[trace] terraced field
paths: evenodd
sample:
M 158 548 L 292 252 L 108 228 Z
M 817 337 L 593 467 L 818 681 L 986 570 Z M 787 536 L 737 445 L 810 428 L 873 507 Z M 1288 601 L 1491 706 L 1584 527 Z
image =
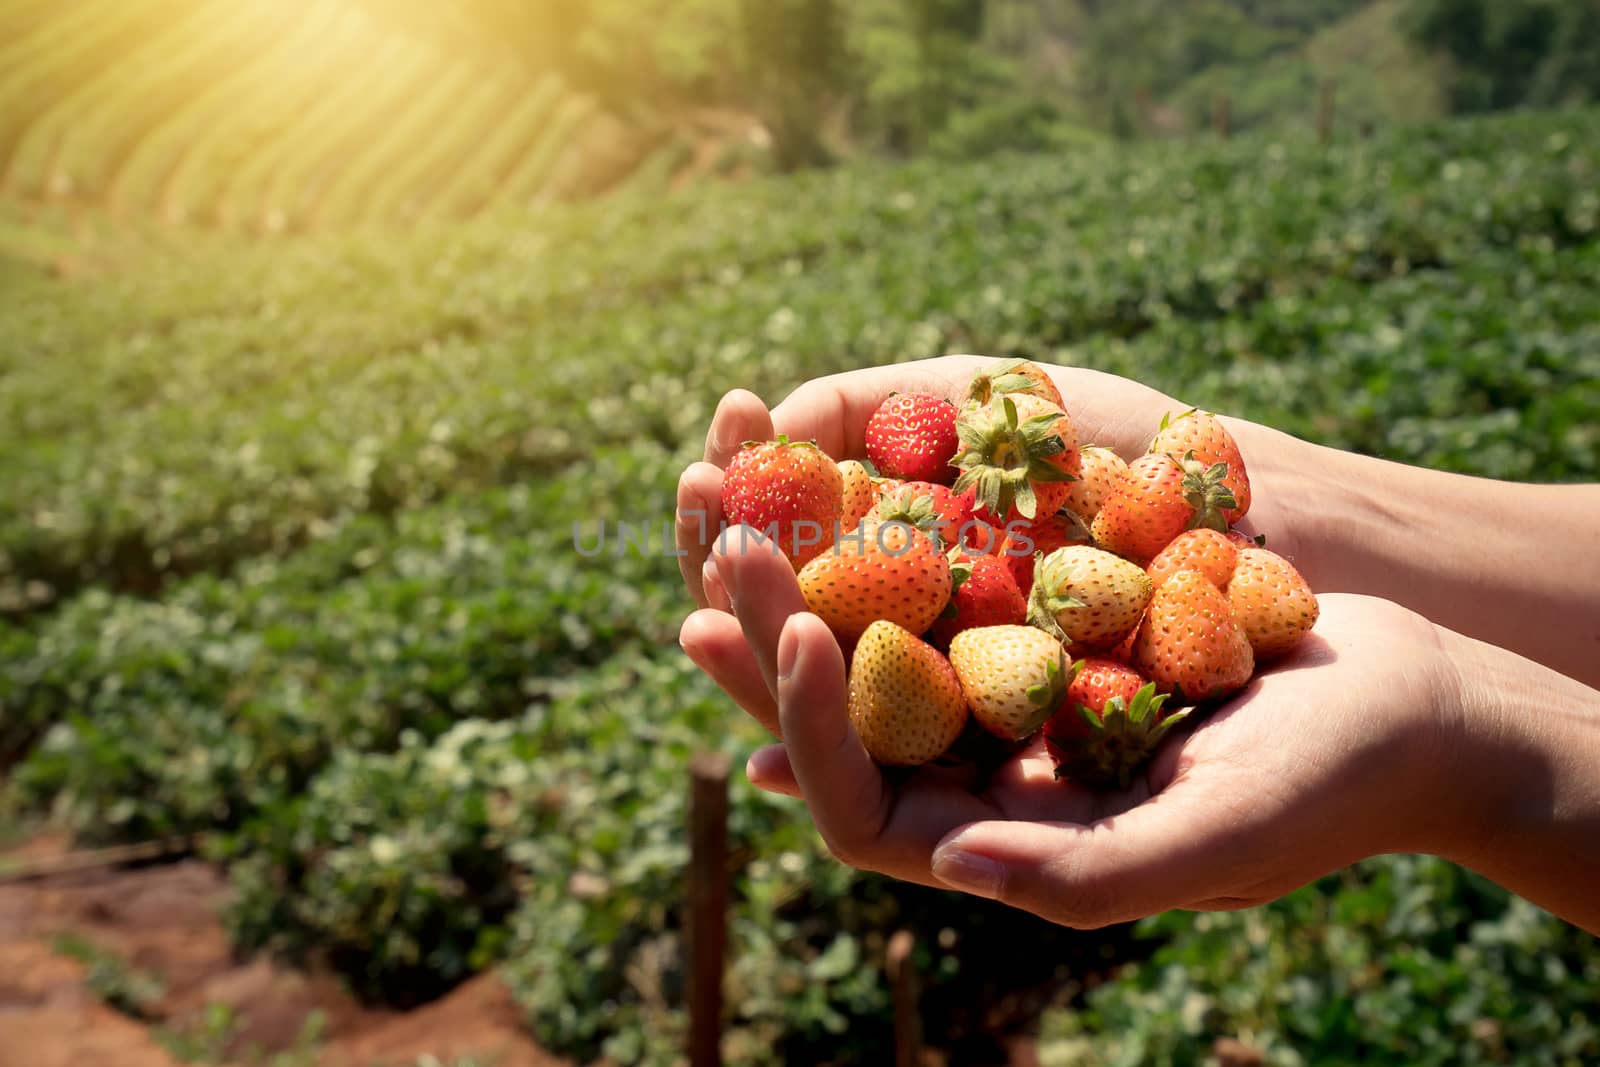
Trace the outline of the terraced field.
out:
M 549 71 L 529 70 L 463 32 L 450 5 L 400 7 L 365 0 L 25 0 L 0 0 L 0 198 L 16 203 L 102 209 L 123 221 L 155 220 L 266 233 L 467 216 L 497 207 L 522 207 L 607 186 L 672 146 L 670 136 L 635 119 L 626 123 Z M 0 246 L 18 255 L 40 255 L 39 236 L 0 231 Z M 597 150 L 608 160 L 598 173 L 586 171 L 588 155 Z

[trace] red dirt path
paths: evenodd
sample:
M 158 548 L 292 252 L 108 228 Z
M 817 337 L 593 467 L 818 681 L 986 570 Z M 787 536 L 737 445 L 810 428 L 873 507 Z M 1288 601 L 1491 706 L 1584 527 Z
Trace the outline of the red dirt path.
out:
M 349 996 L 332 977 L 305 974 L 265 960 L 239 961 L 231 955 L 217 912 L 229 893 L 225 880 L 209 865 L 193 860 L 145 868 L 104 870 L 0 887 L 0 1067 L 178 1067 L 179 1062 L 157 1039 L 157 1031 L 197 1030 L 210 1004 L 230 1006 L 235 1023 L 227 1053 L 229 1063 L 253 1064 L 295 1047 L 313 1010 L 325 1020 L 315 1059 L 317 1067 L 409 1067 L 428 1053 L 446 1063 L 468 1055 L 502 1067 L 557 1067 L 566 1063 L 540 1048 L 519 1025 L 519 1015 L 504 988 L 492 974 L 473 979 L 437 1001 L 406 1013 L 365 1008 Z M 140 1023 L 104 1005 L 85 984 L 86 965 L 57 951 L 56 938 L 72 934 L 161 981 L 164 993 L 148 1007 L 152 1023 Z M 7 861 L 45 857 L 64 852 L 63 841 L 46 837 L 1 854 Z

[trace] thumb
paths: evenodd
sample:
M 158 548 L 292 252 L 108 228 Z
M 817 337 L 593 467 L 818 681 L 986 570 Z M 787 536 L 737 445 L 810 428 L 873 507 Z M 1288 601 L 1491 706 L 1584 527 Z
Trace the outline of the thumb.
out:
M 1179 782 L 1140 806 L 1090 824 L 994 820 L 971 823 L 948 834 L 934 851 L 932 870 L 938 880 L 953 888 L 1001 901 L 1065 926 L 1091 928 L 1132 920 L 1171 909 L 1251 895 L 1248 889 L 1266 880 L 1260 859 L 1269 853 L 1263 840 L 1192 783 Z

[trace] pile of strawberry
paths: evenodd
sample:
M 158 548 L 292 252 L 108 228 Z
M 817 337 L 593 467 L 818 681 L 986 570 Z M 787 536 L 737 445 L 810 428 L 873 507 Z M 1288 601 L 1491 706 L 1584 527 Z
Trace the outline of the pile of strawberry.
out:
M 1189 707 L 1220 701 L 1244 686 L 1259 665 L 1292 649 L 1315 624 L 1319 606 L 1306 582 L 1288 561 L 1230 528 L 1250 509 L 1250 485 L 1240 450 L 1219 419 L 1196 410 L 1163 419 L 1148 453 L 1128 463 L 1108 449 L 1080 443 L 1053 381 L 1036 364 L 1012 360 L 974 378 L 962 407 L 930 394 L 895 394 L 883 402 L 865 429 L 870 467 L 854 460 L 837 463 L 809 442 L 749 442 L 724 473 L 725 519 L 763 530 L 795 566 L 805 601 L 851 652 L 847 708 L 872 758 L 885 765 L 918 765 L 944 756 L 971 723 L 1004 740 L 1021 743 L 1042 729 L 1061 776 L 1092 786 L 1124 784 Z

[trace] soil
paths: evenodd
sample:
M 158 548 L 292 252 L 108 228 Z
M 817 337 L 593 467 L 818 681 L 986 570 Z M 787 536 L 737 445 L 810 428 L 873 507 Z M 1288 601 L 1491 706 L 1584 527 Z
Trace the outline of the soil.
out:
M 215 869 L 195 859 L 153 866 L 104 869 L 0 886 L 0 1067 L 178 1067 L 171 1045 L 219 1034 L 206 1020 L 226 1006 L 233 1022 L 218 1039 L 221 1055 L 209 1061 L 248 1067 L 269 1063 L 276 1053 L 293 1053 L 292 1067 L 410 1067 L 427 1054 L 447 1064 L 469 1056 L 498 1067 L 552 1067 L 568 1063 L 540 1048 L 519 1025 L 519 1013 L 493 973 L 477 977 L 430 1004 L 405 1013 L 363 1007 L 334 978 L 303 973 L 266 960 L 238 960 L 231 953 L 217 912 L 229 893 L 226 881 Z M 135 1005 L 140 1020 L 106 1005 L 90 981 L 90 966 L 67 951 L 70 941 L 120 962 L 115 970 L 157 980 Z M 46 836 L 0 854 L 5 861 L 32 861 L 65 853 L 66 841 Z

